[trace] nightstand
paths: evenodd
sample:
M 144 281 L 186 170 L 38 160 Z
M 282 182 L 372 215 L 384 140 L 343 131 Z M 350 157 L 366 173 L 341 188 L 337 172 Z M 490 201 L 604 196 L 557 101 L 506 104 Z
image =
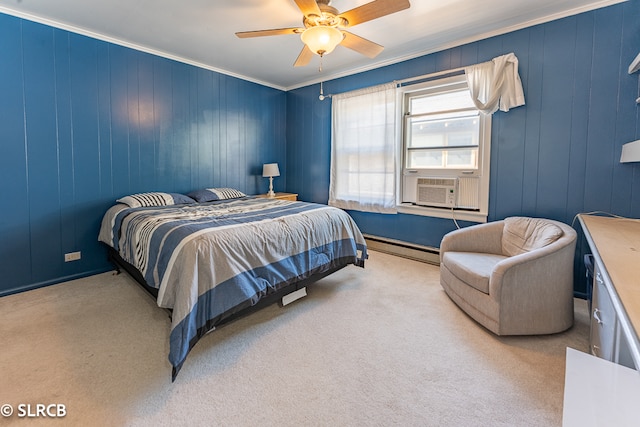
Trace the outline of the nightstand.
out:
M 277 199 L 284 200 L 297 201 L 297 198 L 298 194 L 292 193 L 276 192 L 274 197 L 272 198 Z M 263 198 L 271 198 L 266 194 L 261 194 L 256 196 L 256 197 Z

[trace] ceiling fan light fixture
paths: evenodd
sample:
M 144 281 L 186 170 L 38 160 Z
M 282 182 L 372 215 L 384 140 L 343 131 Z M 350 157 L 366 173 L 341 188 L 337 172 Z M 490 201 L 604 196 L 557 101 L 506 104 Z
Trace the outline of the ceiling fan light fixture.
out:
M 313 26 L 308 28 L 302 33 L 301 38 L 311 51 L 321 56 L 332 52 L 338 44 L 342 42 L 344 35 L 341 31 L 334 27 L 320 25 L 318 26 Z

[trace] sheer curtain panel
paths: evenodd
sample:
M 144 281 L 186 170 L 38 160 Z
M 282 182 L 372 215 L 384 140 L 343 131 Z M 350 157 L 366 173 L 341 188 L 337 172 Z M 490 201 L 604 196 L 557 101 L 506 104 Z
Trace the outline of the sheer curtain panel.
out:
M 382 85 L 337 95 L 332 97 L 332 133 L 329 205 L 345 209 L 382 213 L 396 213 L 396 83 Z
M 492 114 L 499 109 L 506 112 L 511 108 L 524 105 L 525 101 L 521 80 L 518 73 L 518 59 L 513 53 L 494 58 L 493 60 L 465 68 L 465 73 L 472 98 L 477 108 L 484 114 Z

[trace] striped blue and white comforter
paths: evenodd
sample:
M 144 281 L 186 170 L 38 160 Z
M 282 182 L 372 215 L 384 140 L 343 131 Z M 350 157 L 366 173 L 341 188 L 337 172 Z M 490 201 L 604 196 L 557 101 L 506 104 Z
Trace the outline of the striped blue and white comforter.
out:
M 360 231 L 349 215 L 340 209 L 318 204 L 259 198 L 243 198 L 229 201 L 174 206 L 131 208 L 119 204 L 108 210 L 103 219 L 99 239 L 117 250 L 122 258 L 137 268 L 150 286 L 158 289 L 157 305 L 172 309 L 172 324 L 169 359 L 176 374 L 209 320 L 256 303 L 259 299 L 274 290 L 317 273 L 325 272 L 335 267 L 351 264 L 363 266 L 367 257 L 365 241 Z

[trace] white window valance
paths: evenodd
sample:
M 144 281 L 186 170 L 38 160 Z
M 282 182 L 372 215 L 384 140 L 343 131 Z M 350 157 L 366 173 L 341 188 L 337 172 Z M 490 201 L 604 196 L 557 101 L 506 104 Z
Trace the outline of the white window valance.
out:
M 492 114 L 499 109 L 505 112 L 512 108 L 525 104 L 524 94 L 520 77 L 518 73 L 518 58 L 512 53 L 494 58 L 490 61 L 466 67 L 464 69 L 470 91 L 476 107 L 484 114 Z

